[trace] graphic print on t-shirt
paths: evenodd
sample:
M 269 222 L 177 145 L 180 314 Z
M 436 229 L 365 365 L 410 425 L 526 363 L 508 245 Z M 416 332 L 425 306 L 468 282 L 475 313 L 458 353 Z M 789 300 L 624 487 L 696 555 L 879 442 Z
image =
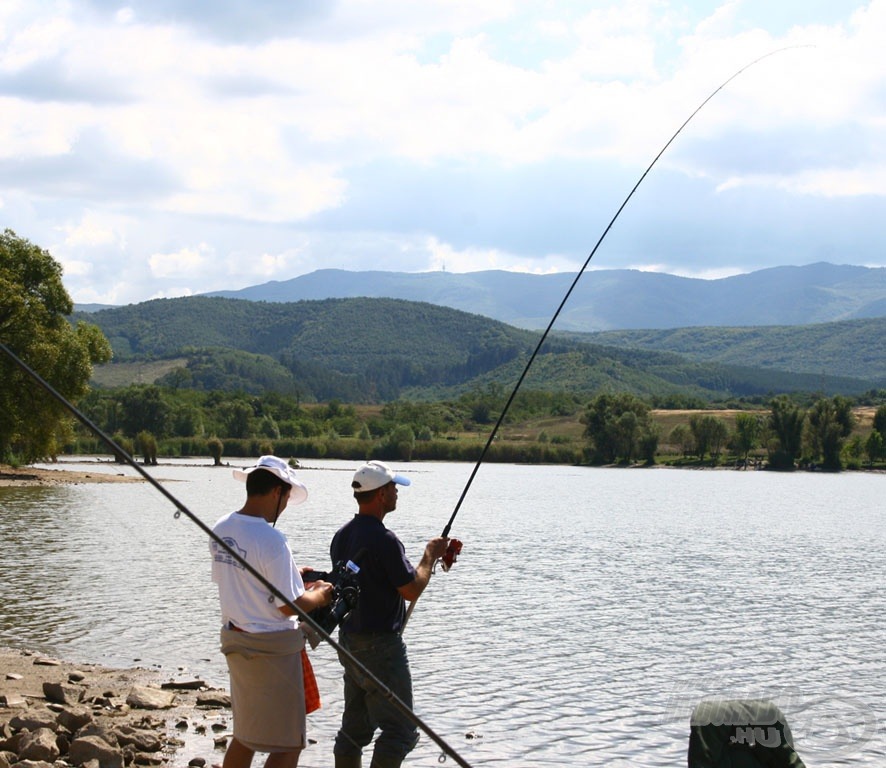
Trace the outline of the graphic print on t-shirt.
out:
M 212 541 L 212 547 L 215 561 L 223 564 L 232 565 L 244 569 L 243 563 L 234 558 L 231 553 L 220 546 L 217 541 Z M 247 552 L 238 546 L 236 540 L 230 537 L 223 537 L 222 541 L 242 558 L 246 559 Z

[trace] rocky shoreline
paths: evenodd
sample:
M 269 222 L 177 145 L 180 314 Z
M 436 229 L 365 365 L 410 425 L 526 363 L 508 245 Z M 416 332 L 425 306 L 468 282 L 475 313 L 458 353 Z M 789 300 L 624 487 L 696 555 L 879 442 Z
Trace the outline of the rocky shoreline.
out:
M 225 691 L 208 687 L 201 679 L 161 679 L 157 671 L 142 668 L 116 669 L 90 664 L 75 664 L 50 658 L 36 652 L 0 647 L 0 768 L 61 768 L 69 765 L 90 768 L 122 768 L 126 766 L 202 766 L 220 764 L 231 733 L 230 698 Z

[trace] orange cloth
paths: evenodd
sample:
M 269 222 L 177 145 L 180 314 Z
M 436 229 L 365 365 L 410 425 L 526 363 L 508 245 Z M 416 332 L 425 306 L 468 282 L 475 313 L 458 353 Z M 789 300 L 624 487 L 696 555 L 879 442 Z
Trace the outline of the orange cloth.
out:
M 319 690 L 313 670 L 306 649 L 302 648 L 301 653 L 305 701 L 305 707 L 306 715 L 320 708 L 321 704 Z

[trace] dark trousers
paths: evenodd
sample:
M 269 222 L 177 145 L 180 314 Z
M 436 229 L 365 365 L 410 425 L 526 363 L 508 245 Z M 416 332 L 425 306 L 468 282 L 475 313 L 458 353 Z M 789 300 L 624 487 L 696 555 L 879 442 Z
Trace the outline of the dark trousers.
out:
M 374 756 L 382 765 L 398 765 L 419 741 L 417 727 L 379 692 L 371 680 L 340 654 L 340 659 L 344 667 L 344 709 L 341 726 L 335 741 L 334 754 L 342 756 L 354 756 L 362 754 L 362 750 L 371 743 L 376 729 L 381 731 L 374 748 Z M 405 645 L 399 632 L 352 634 L 340 633 L 339 643 L 350 653 L 411 710 L 413 706 L 411 677 Z

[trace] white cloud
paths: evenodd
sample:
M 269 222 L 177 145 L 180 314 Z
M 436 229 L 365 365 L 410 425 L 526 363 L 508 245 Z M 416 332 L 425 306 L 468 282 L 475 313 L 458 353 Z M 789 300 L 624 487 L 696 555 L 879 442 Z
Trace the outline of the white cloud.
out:
M 206 243 L 201 243 L 197 246 L 192 248 L 185 248 L 173 253 L 156 253 L 151 255 L 148 260 L 151 273 L 154 277 L 165 278 L 177 278 L 202 274 L 211 267 L 214 260 L 214 249 Z
M 522 257 L 496 249 L 469 248 L 459 249 L 433 238 L 428 238 L 424 245 L 428 255 L 428 261 L 426 267 L 410 271 L 434 271 L 441 270 L 457 273 L 464 273 L 485 270 L 504 270 L 537 274 L 546 274 L 564 271 L 577 271 L 581 266 L 572 259 L 554 254 L 547 254 L 542 259 Z
M 284 279 L 320 267 L 470 270 L 496 268 L 542 272 L 578 269 L 604 202 L 618 200 L 672 133 L 710 92 L 747 62 L 789 46 L 746 70 L 712 100 L 670 148 L 632 206 L 642 206 L 607 257 L 619 264 L 668 264 L 671 270 L 696 269 L 684 247 L 694 229 L 705 232 L 708 260 L 733 251 L 735 229 L 768 243 L 772 200 L 811 226 L 791 252 L 813 254 L 827 222 L 820 202 L 839 198 L 841 205 L 866 205 L 866 197 L 886 195 L 886 58 L 880 53 L 886 28 L 886 0 L 856 0 L 825 16 L 799 0 L 771 6 L 735 0 L 714 4 L 643 0 L 605 3 L 438 0 L 343 0 L 311 12 L 263 2 L 249 31 L 235 28 L 247 5 L 230 2 L 211 20 L 168 2 L 77 0 L 48 4 L 9 0 L 0 9 L 0 197 L 5 224 L 57 249 L 75 297 L 141 297 L 241 287 L 260 278 Z M 882 236 L 872 221 L 869 248 L 883 253 Z M 512 179 L 541 185 L 529 191 L 506 188 Z M 563 183 L 571 167 L 582 183 Z M 375 188 L 385 190 L 385 199 L 370 199 Z
M 64 243 L 66 247 L 74 248 L 118 244 L 125 247 L 125 239 L 119 233 L 124 221 L 119 217 L 114 216 L 110 217 L 88 210 L 77 224 L 66 225 L 60 228 L 66 235 Z

